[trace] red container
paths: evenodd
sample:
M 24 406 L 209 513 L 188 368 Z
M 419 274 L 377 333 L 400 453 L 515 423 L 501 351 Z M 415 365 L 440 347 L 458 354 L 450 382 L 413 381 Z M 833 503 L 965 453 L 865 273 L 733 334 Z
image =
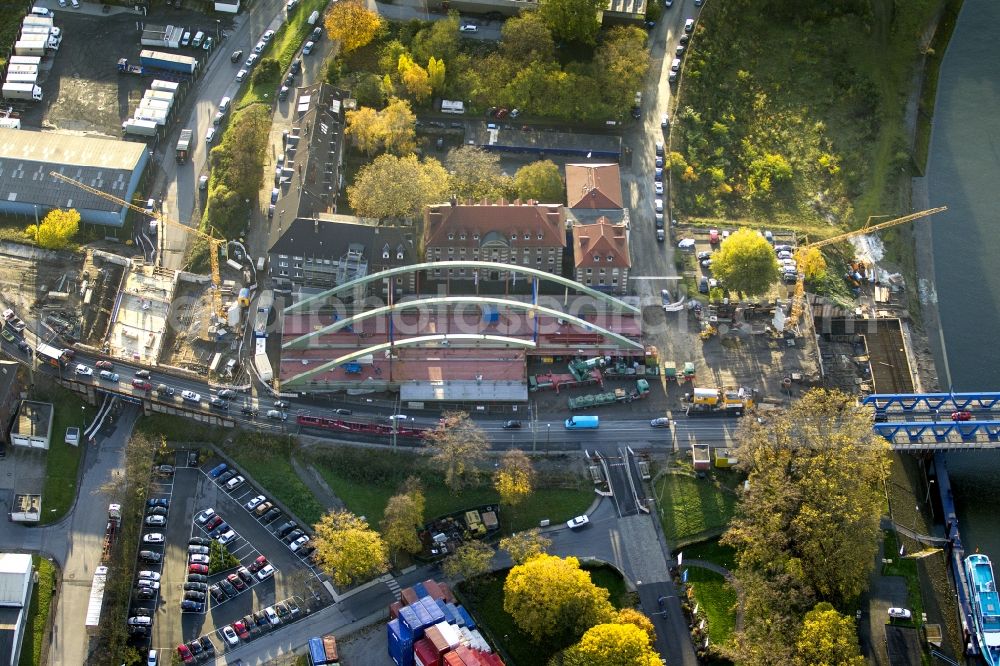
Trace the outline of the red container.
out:
M 438 655 L 442 655 L 450 649 L 449 643 L 445 640 L 437 626 L 430 626 L 425 629 L 425 639 L 430 641 L 436 650 Z
M 427 579 L 423 584 L 429 595 L 436 600 L 445 600 L 444 594 L 439 584 L 431 579 Z
M 445 601 L 449 603 L 456 603 L 455 597 L 447 583 L 442 582 L 438 583 L 439 587 L 444 595 Z
M 415 592 L 412 588 L 403 588 L 400 593 L 400 600 L 402 603 L 402 605 L 409 605 L 415 603 L 418 599 L 418 598 Z
M 390 619 L 395 619 L 398 617 L 400 609 L 402 608 L 403 604 L 397 601 L 390 604 L 389 609 L 390 615 Z
M 440 666 L 441 662 L 439 653 L 433 644 L 426 637 L 414 643 L 413 651 L 415 662 L 418 666 Z

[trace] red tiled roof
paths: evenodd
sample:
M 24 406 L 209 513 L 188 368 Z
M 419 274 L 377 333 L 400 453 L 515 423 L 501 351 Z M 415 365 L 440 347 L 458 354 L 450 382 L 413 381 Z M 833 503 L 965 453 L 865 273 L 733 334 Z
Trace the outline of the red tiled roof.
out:
M 569 208 L 608 209 L 622 209 L 623 200 L 619 168 L 618 164 L 566 164 L 567 203 Z
M 631 264 L 629 253 L 627 228 L 624 224 L 612 225 L 604 217 L 593 224 L 577 225 L 572 228 L 574 259 L 576 268 L 606 267 L 629 268 Z
M 424 241 L 425 247 L 479 247 L 486 239 L 487 235 L 492 233 L 507 241 L 513 247 L 565 247 L 565 216 L 562 204 L 527 204 L 499 202 L 495 204 L 463 205 L 445 205 L 432 206 L 425 209 Z

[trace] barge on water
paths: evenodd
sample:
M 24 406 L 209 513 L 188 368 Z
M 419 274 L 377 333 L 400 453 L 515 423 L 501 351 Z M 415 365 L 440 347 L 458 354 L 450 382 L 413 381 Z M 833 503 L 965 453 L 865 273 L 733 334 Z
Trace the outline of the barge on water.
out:
M 976 553 L 965 558 L 965 566 L 974 614 L 976 638 L 983 658 L 989 666 L 1000 666 L 1000 595 L 997 591 L 994 575 L 990 559 L 985 555 Z

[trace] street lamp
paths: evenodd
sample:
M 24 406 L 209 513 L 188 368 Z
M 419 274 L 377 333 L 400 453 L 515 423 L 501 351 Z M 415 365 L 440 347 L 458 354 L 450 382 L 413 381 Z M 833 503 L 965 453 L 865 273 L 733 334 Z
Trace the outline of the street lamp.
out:
M 86 418 L 85 413 L 86 409 L 85 405 L 81 405 L 81 417 L 83 426 L 82 426 L 78 440 L 78 444 L 83 443 L 84 433 L 86 429 Z
M 546 443 L 547 449 L 548 447 L 550 442 L 551 424 L 552 423 L 548 423 L 546 424 L 547 428 Z

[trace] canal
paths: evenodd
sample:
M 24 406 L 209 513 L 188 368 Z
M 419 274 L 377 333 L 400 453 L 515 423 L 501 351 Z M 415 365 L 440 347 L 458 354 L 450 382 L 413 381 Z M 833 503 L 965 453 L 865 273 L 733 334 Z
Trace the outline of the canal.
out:
M 1000 347 L 992 347 L 1000 332 L 1000 176 L 1000 69 L 997 65 L 996 31 L 1000 21 L 1000 4 L 994 0 L 965 0 L 940 73 L 926 181 L 931 206 L 947 205 L 950 209 L 933 220 L 933 251 L 937 298 L 953 389 L 1000 391 Z M 959 511 L 959 524 L 967 553 L 978 549 L 1000 561 L 1000 451 L 949 454 L 948 467 Z M 938 358 L 942 389 L 948 389 L 942 363 Z

